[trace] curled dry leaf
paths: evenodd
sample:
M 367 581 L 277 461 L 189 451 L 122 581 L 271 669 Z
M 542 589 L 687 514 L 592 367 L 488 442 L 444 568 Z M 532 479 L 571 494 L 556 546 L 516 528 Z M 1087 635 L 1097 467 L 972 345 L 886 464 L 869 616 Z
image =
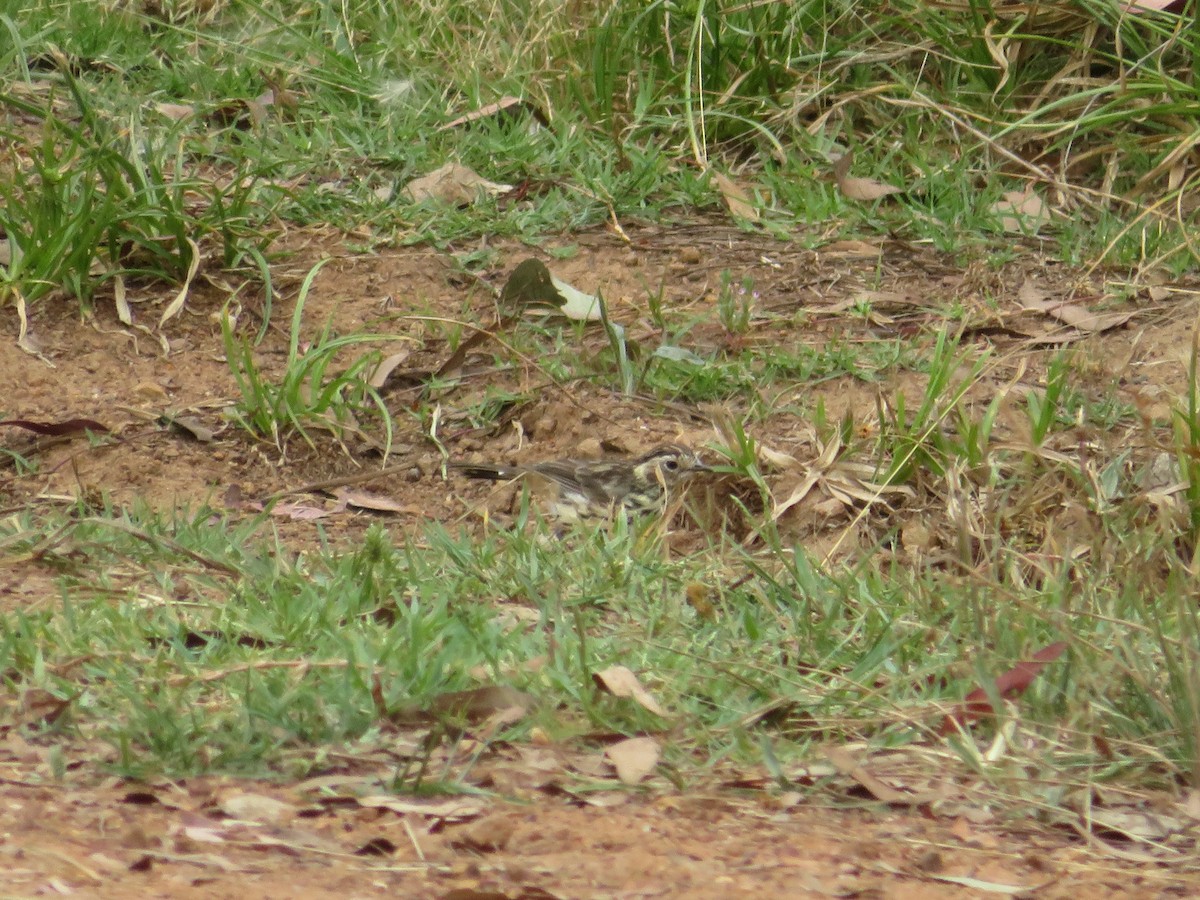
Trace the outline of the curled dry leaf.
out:
M 646 709 L 662 717 L 668 717 L 667 712 L 659 705 L 657 701 L 641 684 L 636 675 L 627 667 L 618 665 L 610 667 L 602 671 L 593 673 L 593 679 L 597 686 L 617 697 L 633 699 Z
M 190 238 L 185 238 L 190 250 L 190 261 L 188 270 L 183 284 L 172 301 L 168 305 L 161 315 L 158 325 L 160 329 L 172 318 L 180 312 L 186 301 L 189 291 L 200 265 L 201 255 L 198 245 Z
M 1107 831 L 1128 840 L 1149 843 L 1163 840 L 1173 834 L 1183 831 L 1189 827 L 1181 818 L 1136 808 L 1108 808 L 1092 805 L 1086 810 L 1085 823 L 1093 833 Z
M 215 433 L 196 418 L 191 416 L 173 416 L 165 414 L 158 419 L 159 423 L 178 433 L 191 438 L 201 443 L 211 443 L 215 437 Z
M 636 737 L 621 741 L 607 748 L 605 755 L 616 771 L 619 779 L 625 784 L 634 785 L 639 783 L 655 769 L 661 756 L 661 749 L 657 741 L 649 737 Z
M 482 177 L 469 168 L 455 162 L 449 162 L 429 174 L 410 180 L 401 193 L 416 203 L 432 198 L 451 204 L 465 206 L 477 202 L 483 196 L 494 196 L 506 193 L 513 189 L 511 185 L 496 183 Z
M 760 214 L 749 193 L 734 180 L 728 176 L 714 170 L 710 170 L 710 177 L 717 188 L 730 212 L 734 218 L 753 222 L 759 220 Z
M 833 164 L 833 172 L 838 188 L 848 199 L 860 201 L 874 201 L 893 194 L 903 193 L 904 189 L 883 183 L 875 180 L 851 176 L 849 172 L 853 161 L 853 151 L 846 153 Z
M 406 361 L 411 354 L 411 348 L 404 348 L 399 351 L 390 355 L 380 362 L 373 372 L 368 380 L 369 386 L 378 390 L 384 388 L 387 383 L 389 377 L 398 366 Z
M 401 513 L 410 511 L 411 507 L 400 503 L 389 497 L 362 490 L 350 489 L 342 489 L 336 491 L 334 495 L 340 503 L 350 507 L 375 511 Z

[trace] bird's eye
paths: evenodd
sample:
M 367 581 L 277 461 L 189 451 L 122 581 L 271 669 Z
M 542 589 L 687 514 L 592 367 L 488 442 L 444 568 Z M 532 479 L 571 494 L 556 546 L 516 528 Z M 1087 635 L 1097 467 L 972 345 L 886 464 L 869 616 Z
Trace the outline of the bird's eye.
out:
M 676 471 L 679 467 L 679 461 L 673 458 L 665 459 L 662 464 L 664 469 L 668 471 Z

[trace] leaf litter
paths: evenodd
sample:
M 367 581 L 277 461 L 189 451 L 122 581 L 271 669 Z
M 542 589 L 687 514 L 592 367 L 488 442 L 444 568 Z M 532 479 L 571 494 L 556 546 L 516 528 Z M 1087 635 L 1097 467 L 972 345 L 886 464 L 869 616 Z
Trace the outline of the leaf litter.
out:
M 588 791 L 592 796 L 622 798 L 603 808 L 598 805 L 589 807 L 592 812 L 603 815 L 603 822 L 595 818 L 587 820 L 578 833 L 603 835 L 611 840 L 619 840 L 623 829 L 639 828 L 650 819 L 654 806 L 638 806 L 637 815 L 643 818 L 619 819 L 630 807 L 629 790 L 611 779 L 612 766 L 608 754 L 594 754 L 593 766 L 587 766 L 581 761 L 573 764 L 569 753 L 563 755 L 561 747 L 554 747 L 551 738 L 538 738 L 551 742 L 547 745 L 505 748 L 500 742 L 477 741 L 472 737 L 467 737 L 467 746 L 470 750 L 481 749 L 483 756 L 479 764 L 478 775 L 482 784 L 493 770 L 500 780 L 520 772 L 527 780 L 525 789 L 541 796 L 553 796 L 554 787 L 571 781 L 573 777 L 585 775 L 589 778 L 597 778 L 588 785 L 604 785 L 600 778 L 607 778 L 610 786 Z M 357 803 L 355 795 L 367 797 L 389 794 L 385 789 L 387 773 L 394 771 L 396 757 L 386 750 L 380 749 L 378 757 L 372 757 L 370 753 L 342 753 L 340 749 L 332 756 L 331 769 L 343 766 L 348 770 L 360 767 L 359 771 L 371 770 L 375 773 L 353 790 L 348 790 L 341 794 L 341 801 L 353 801 L 354 813 L 350 804 L 331 803 L 322 808 L 315 821 L 324 821 L 322 817 L 354 825 L 355 831 L 349 832 L 340 846 L 341 850 L 349 855 L 378 839 L 377 849 L 386 854 L 391 862 L 401 863 L 400 857 L 411 850 L 403 825 L 406 821 L 422 843 L 438 836 L 426 830 L 427 825 L 440 821 L 436 816 L 428 817 L 414 811 L 402 812 L 365 807 Z M 837 795 L 848 789 L 856 792 L 850 796 L 875 796 L 863 782 L 870 784 L 885 796 L 889 796 L 880 786 L 899 792 L 901 801 L 935 789 L 929 785 L 934 783 L 928 774 L 920 775 L 916 760 L 911 758 L 907 761 L 914 767 L 905 774 L 899 760 L 880 758 L 877 753 L 858 759 L 844 771 L 810 765 L 804 769 L 788 766 L 782 772 L 783 777 L 794 781 L 802 789 L 789 791 L 804 798 L 803 802 L 780 803 L 776 809 L 764 811 L 763 821 L 769 821 L 771 816 L 786 816 L 785 833 L 794 835 L 802 823 L 807 823 L 816 835 L 834 819 L 833 814 L 825 811 L 811 820 L 804 819 L 805 807 L 808 803 Z M 790 496 L 786 478 L 796 478 L 798 486 L 813 466 L 813 459 L 821 460 L 830 451 L 835 462 L 855 462 L 854 450 L 844 447 L 830 450 L 837 442 L 825 443 L 818 447 L 813 434 L 799 433 L 789 436 L 775 431 L 766 440 L 769 445 L 761 455 L 771 488 L 781 503 Z M 246 833 L 239 833 L 237 829 L 251 826 L 235 826 L 232 822 L 210 817 L 211 821 L 195 820 L 190 827 L 196 828 L 196 834 L 223 838 L 223 842 L 213 844 L 225 858 L 220 862 L 208 861 L 212 872 L 243 869 L 248 865 L 256 865 L 257 857 L 239 856 L 243 849 L 239 844 Z M 1120 850 L 1120 838 L 1114 841 L 1121 827 L 1127 829 L 1130 834 L 1136 834 L 1141 828 L 1143 838 L 1155 841 L 1171 838 L 1175 831 L 1161 838 L 1146 830 L 1150 826 L 1138 816 L 1102 816 L 1107 831 L 1092 835 L 1093 840 L 1102 840 Z M 406 732 L 401 725 L 387 722 L 381 715 L 381 724 L 390 729 L 388 736 L 403 753 L 422 752 L 414 744 L 418 745 L 438 717 L 426 718 L 422 727 Z M 717 771 L 721 777 L 727 777 L 730 784 L 741 783 L 758 785 L 754 789 L 764 794 L 764 800 L 777 785 L 777 781 L 757 770 L 751 772 L 722 768 Z M 198 846 L 190 849 L 184 843 L 174 847 L 167 844 L 158 851 L 156 866 L 196 865 L 196 862 L 181 862 L 186 858 L 202 860 L 205 852 Z M 482 842 L 472 852 L 469 839 L 461 841 L 462 852 L 510 853 L 533 839 L 518 827 L 508 842 L 501 848 L 500 841 Z M 498 701 L 484 702 L 479 714 L 471 717 L 475 724 L 468 723 L 473 730 L 483 731 L 490 718 L 506 709 L 530 710 L 528 706 L 521 702 L 510 706 L 503 705 L 504 697 Z M 861 508 L 857 505 L 866 502 L 854 495 L 855 486 L 852 479 L 840 498 L 834 494 L 822 495 L 822 500 L 834 500 L 844 508 L 849 500 L 851 508 Z M 980 844 L 979 850 L 986 850 L 985 843 L 978 835 L 991 836 L 990 826 L 986 824 L 966 833 L 958 826 L 958 834 L 967 834 L 966 838 L 957 838 L 961 843 L 969 845 Z M 708 829 L 711 817 L 701 816 L 686 820 L 689 827 L 697 836 L 704 834 L 711 843 L 714 833 Z M 950 870 L 937 873 L 949 879 L 975 878 L 975 874 L 965 869 L 952 869 L 954 862 L 948 855 L 943 862 Z M 632 691 L 625 695 L 625 699 L 631 699 L 658 715 L 666 714 L 652 694 L 643 688 L 644 695 L 650 697 L 653 707 L 637 699 Z M 638 782 L 641 790 L 662 792 L 661 779 L 645 776 Z M 68 408 L 79 410 L 80 415 L 94 415 L 98 419 L 104 417 L 103 413 L 84 406 L 73 404 Z M 933 802 L 932 809 L 948 809 L 952 802 L 966 802 L 951 795 L 948 799 Z M 36 760 L 22 765 L 46 767 L 43 748 L 35 748 Z M 365 777 L 352 771 L 346 771 L 339 776 L 330 774 L 330 778 L 341 777 L 348 786 L 352 779 Z M 569 813 L 570 808 L 546 810 L 544 821 L 552 821 L 554 815 Z M 262 839 L 245 839 L 245 843 L 252 844 L 257 840 L 263 845 L 276 838 L 287 841 L 287 836 L 268 836 Z M 895 842 L 897 846 L 888 848 L 887 853 L 899 853 L 908 838 L 902 835 Z M 90 866 L 96 877 L 107 878 L 107 870 L 97 863 Z M 438 748 L 436 760 L 439 764 L 450 759 L 446 748 Z M 871 483 L 870 478 L 851 468 L 850 473 L 860 482 Z M 447 699 L 450 708 L 462 713 L 464 708 L 457 699 Z M 569 270 L 563 272 L 564 276 L 583 284 L 584 280 L 579 277 L 578 270 L 572 275 Z M 732 828 L 746 831 L 745 818 L 738 818 Z M 1036 883 L 1037 879 L 1029 878 L 1013 879 L 1011 883 Z M 5 833 L 23 834 L 18 828 L 6 824 Z M 786 842 L 775 842 L 776 853 L 786 851 Z M 896 870 L 907 873 L 902 877 L 911 878 L 911 870 L 897 864 Z M 815 496 L 822 492 L 815 484 L 808 489 L 808 494 Z M 363 831 L 365 822 L 376 822 L 374 831 Z M 803 509 L 807 501 L 807 495 L 793 506 Z M 980 879 L 998 884 L 1006 883 L 1002 878 Z M 836 869 L 838 857 L 831 856 L 830 869 Z M 387 815 L 382 819 L 367 819 L 366 816 L 377 816 L 381 811 Z M 51 420 L 51 416 L 44 415 L 37 417 L 30 415 L 25 418 Z M 307 808 L 302 803 L 293 803 L 294 809 L 302 811 Z M 963 820 L 957 810 L 951 820 L 956 823 Z M 508 782 L 516 790 L 521 790 L 515 778 Z M 930 541 L 918 541 L 914 538 L 911 543 L 929 546 Z M 504 758 L 519 749 L 526 754 Z M 1137 851 L 1153 857 L 1152 848 Z M 171 473 L 173 482 L 179 478 L 179 469 Z M 576 798 L 584 797 L 584 792 L 578 790 L 572 796 Z M 872 302 L 886 303 L 886 298 L 876 297 Z M 101 759 L 103 751 L 95 750 L 94 758 Z M 425 354 L 425 348 L 414 349 L 414 354 Z M 621 303 L 620 295 L 614 292 L 614 299 L 617 304 Z M 389 822 L 386 830 L 377 823 L 381 821 Z M 771 857 L 763 857 L 762 862 L 768 865 L 771 861 Z M 138 812 L 156 808 L 138 806 Z M 948 766 L 947 760 L 939 760 L 937 765 Z M 931 769 L 936 770 L 936 765 L 926 765 L 926 773 Z M 80 790 L 79 798 L 87 797 L 86 792 Z M 890 766 L 901 766 L 900 772 L 893 770 Z M 640 679 L 634 674 L 634 682 L 640 685 Z M 210 814 L 216 812 L 216 807 L 207 809 Z M 433 844 L 422 847 L 427 853 Z M 894 858 L 897 862 L 901 862 L 902 854 Z M 250 814 L 247 819 L 253 821 L 256 815 Z M 510 767 L 506 770 L 502 767 L 502 762 Z M 117 860 L 117 854 L 109 852 L 113 858 Z M 359 857 L 359 865 L 367 857 Z M 308 537 L 312 532 L 301 532 Z M 240 818 L 236 815 L 229 818 L 236 820 Z M 86 857 L 80 857 L 87 866 Z M 14 754 L 23 752 L 17 748 Z M 168 812 L 165 807 L 159 813 Z M 854 258 L 855 250 L 848 259 Z M 856 828 L 863 827 L 860 821 Z M 181 446 L 186 442 L 175 442 Z M 496 849 L 485 849 L 492 845 Z M 450 719 L 459 717 L 451 714 Z M 784 860 L 785 871 L 788 863 Z

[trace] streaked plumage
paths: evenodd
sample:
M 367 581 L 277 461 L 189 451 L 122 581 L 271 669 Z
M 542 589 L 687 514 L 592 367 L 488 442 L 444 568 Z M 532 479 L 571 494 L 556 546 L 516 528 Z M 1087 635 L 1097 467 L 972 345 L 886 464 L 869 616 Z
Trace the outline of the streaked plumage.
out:
M 607 516 L 618 510 L 628 514 L 662 513 L 676 487 L 693 474 L 709 470 L 692 449 L 677 444 L 666 444 L 633 459 L 580 460 L 565 459 L 524 466 L 510 466 L 479 464 L 454 464 L 452 468 L 471 478 L 506 481 L 527 475 L 553 487 L 550 511 L 557 518 L 568 521 Z

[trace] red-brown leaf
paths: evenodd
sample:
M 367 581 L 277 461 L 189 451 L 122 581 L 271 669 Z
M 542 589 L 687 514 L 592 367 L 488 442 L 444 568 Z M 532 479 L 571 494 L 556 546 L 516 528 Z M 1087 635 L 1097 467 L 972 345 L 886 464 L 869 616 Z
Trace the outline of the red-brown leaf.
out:
M 1056 660 L 1066 650 L 1067 642 L 1059 641 L 1045 647 L 1035 653 L 1031 659 L 1021 661 L 997 678 L 995 682 L 995 691 L 1001 698 L 1010 699 L 1021 695 L 1029 686 L 1046 665 Z M 996 714 L 988 695 L 988 691 L 981 687 L 970 692 L 959 706 L 946 716 L 941 731 L 942 735 L 954 732 L 961 724 Z

